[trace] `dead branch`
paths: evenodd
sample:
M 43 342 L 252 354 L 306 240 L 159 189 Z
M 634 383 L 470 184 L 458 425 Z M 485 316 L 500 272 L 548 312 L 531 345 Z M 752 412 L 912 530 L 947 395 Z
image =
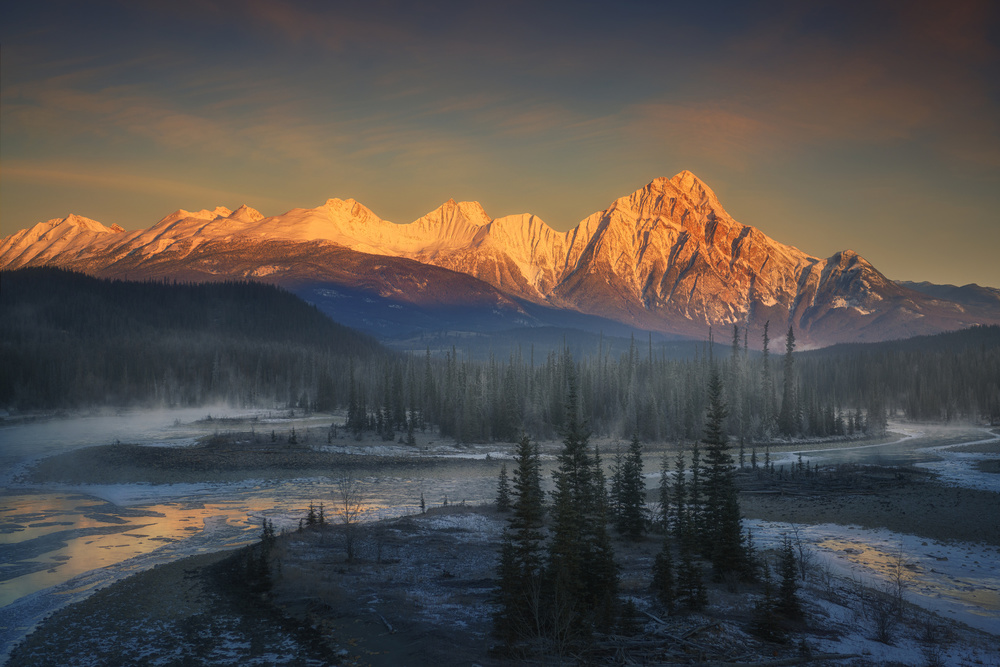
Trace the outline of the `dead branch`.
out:
M 395 630 L 387 620 L 382 615 L 377 612 L 375 612 L 378 617 L 388 630 L 390 634 L 394 634 Z

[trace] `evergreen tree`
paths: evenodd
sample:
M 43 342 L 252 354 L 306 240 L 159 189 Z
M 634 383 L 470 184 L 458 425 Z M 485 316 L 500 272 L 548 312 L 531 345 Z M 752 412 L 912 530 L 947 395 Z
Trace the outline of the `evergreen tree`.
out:
M 793 354 L 795 347 L 795 338 L 793 329 L 790 325 L 786 337 L 786 351 L 783 364 L 784 368 L 782 403 L 778 422 L 779 430 L 785 435 L 789 436 L 797 434 L 800 430 L 798 426 L 799 421 L 794 388 L 794 359 Z
M 687 493 L 688 499 L 686 517 L 688 525 L 689 542 L 700 544 L 704 555 L 708 557 L 711 544 L 710 540 L 706 539 L 707 534 L 703 503 L 704 490 L 702 486 L 702 466 L 701 451 L 699 441 L 695 441 L 692 446 L 691 459 L 691 475 Z
M 603 476 L 596 473 L 594 461 L 587 453 L 589 433 L 580 421 L 575 374 L 567 367 L 567 393 L 562 452 L 558 456 L 558 467 L 553 473 L 554 480 L 552 538 L 549 547 L 548 577 L 556 610 L 555 617 L 570 615 L 572 628 L 586 632 L 594 622 L 606 626 L 613 621 L 617 587 L 617 569 L 606 529 L 606 519 L 596 482 Z
M 406 420 L 407 429 L 406 444 L 411 447 L 416 446 L 414 416 L 411 410 L 409 420 Z
M 624 456 L 621 450 L 620 444 L 616 444 L 615 454 L 612 465 L 612 475 L 610 495 L 610 515 L 617 525 L 620 519 L 622 500 L 622 477 L 624 462 Z
M 651 587 L 658 600 L 669 610 L 673 610 L 675 599 L 675 590 L 672 558 L 668 541 L 664 540 L 663 546 L 654 559 Z
M 764 565 L 763 590 L 761 598 L 756 602 L 750 625 L 750 632 L 763 639 L 774 642 L 784 642 L 785 636 L 778 622 L 770 567 L 765 561 Z
M 769 334 L 769 320 L 764 325 L 762 340 L 761 383 L 762 394 L 761 403 L 761 417 L 763 433 L 762 434 L 765 438 L 769 437 L 774 417 L 774 396 L 773 377 L 771 372 L 769 346 L 770 341 Z
M 680 548 L 681 560 L 677 575 L 675 599 L 679 605 L 691 611 L 702 610 L 707 603 L 707 594 L 704 584 L 701 568 L 695 561 L 691 548 L 682 544 Z
M 504 462 L 501 467 L 499 475 L 497 487 L 496 506 L 497 510 L 504 513 L 510 509 L 510 490 L 506 463 Z
M 778 598 L 776 608 L 777 612 L 789 619 L 797 619 L 801 613 L 801 606 L 797 596 L 797 592 L 799 587 L 797 579 L 797 561 L 791 540 L 786 536 L 782 543 L 779 568 L 781 579 L 778 592 Z
M 516 561 L 515 550 L 509 530 L 504 530 L 497 568 L 497 587 L 492 597 L 497 607 L 493 615 L 493 634 L 509 643 L 527 635 L 530 626 L 527 622 L 527 616 L 525 612 L 526 602 L 523 598 L 521 587 L 521 574 Z
M 517 560 L 523 574 L 533 576 L 538 574 L 542 566 L 542 529 L 544 513 L 543 495 L 541 489 L 541 480 L 540 459 L 537 445 L 532 445 L 528 436 L 524 434 L 518 443 L 515 455 L 515 467 L 513 472 L 512 507 L 512 515 L 509 520 L 516 552 Z
M 709 545 L 709 554 L 717 579 L 728 572 L 745 572 L 745 559 L 737 491 L 733 477 L 733 460 L 729 450 L 728 439 L 723 427 L 728 410 L 722 400 L 723 389 L 717 368 L 713 367 L 711 371 L 708 390 L 709 407 L 706 416 L 704 440 L 706 445 L 705 515 L 706 535 Z
M 596 505 L 594 509 L 595 513 L 603 518 L 605 524 L 610 516 L 610 511 L 606 477 L 604 471 L 599 446 L 595 445 L 592 459 L 593 479 L 593 491 Z
M 621 612 L 618 620 L 617 629 L 618 634 L 624 636 L 633 636 L 639 634 L 642 630 L 642 626 L 638 619 L 639 613 L 633 598 L 628 597 L 621 606 Z
M 674 535 L 678 544 L 689 544 L 693 541 L 690 524 L 688 517 L 688 501 L 687 486 L 685 477 L 686 471 L 684 454 L 683 450 L 679 450 L 676 456 L 675 463 L 676 474 L 673 491 L 674 519 Z
M 617 524 L 618 531 L 632 541 L 639 541 L 645 532 L 645 483 L 643 475 L 642 448 L 637 435 L 634 435 L 627 454 L 622 464 L 620 491 L 620 506 Z
M 669 459 L 665 453 L 661 459 L 660 471 L 660 475 L 658 487 L 659 509 L 659 521 L 664 534 L 668 534 L 670 526 L 671 508 L 671 490 L 669 480 Z
M 540 466 L 537 446 L 532 445 L 528 436 L 524 434 L 517 445 L 513 475 L 511 508 L 512 512 L 504 537 L 498 570 L 499 581 L 497 597 L 499 609 L 494 619 L 494 630 L 497 635 L 509 641 L 525 637 L 538 636 L 542 633 L 546 611 L 542 597 L 544 568 L 543 539 L 542 529 L 544 508 L 540 482 Z
M 364 412 L 358 397 L 358 393 L 354 373 L 354 363 L 352 358 L 350 363 L 349 394 L 349 400 L 347 416 L 345 427 L 357 437 L 364 430 L 366 418 Z

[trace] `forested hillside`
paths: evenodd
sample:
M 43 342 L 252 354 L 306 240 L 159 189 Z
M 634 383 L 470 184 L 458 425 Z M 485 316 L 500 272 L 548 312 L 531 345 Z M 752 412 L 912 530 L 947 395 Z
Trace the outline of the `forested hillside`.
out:
M 803 353 L 799 360 L 799 384 L 804 387 L 815 387 L 818 396 L 831 396 L 848 402 L 862 390 L 868 393 L 877 392 L 885 397 L 885 407 L 913 420 L 981 419 L 994 423 L 1000 422 L 1000 325 L 974 327 L 953 332 L 871 344 L 845 344 Z
M 0 272 L 0 405 L 22 408 L 57 408 L 99 405 L 196 405 L 223 401 L 234 405 L 297 404 L 305 399 L 312 407 L 332 408 L 344 401 L 350 359 L 362 362 L 384 352 L 376 340 L 337 324 L 290 293 L 270 285 L 242 282 L 195 284 L 104 280 L 57 269 L 42 268 Z
M 620 353 L 602 345 L 575 358 L 569 352 L 542 354 L 518 346 L 478 362 L 457 347 L 441 358 L 427 354 L 406 356 L 385 352 L 373 339 L 341 326 L 281 288 L 253 283 L 176 284 L 101 280 L 53 269 L 28 269 L 0 274 L 0 405 L 22 409 L 138 405 L 197 405 L 223 402 L 238 406 L 290 406 L 321 410 L 348 408 L 348 425 L 354 432 L 373 431 L 390 441 L 413 429 L 434 429 L 462 441 L 517 440 L 523 431 L 535 437 L 554 437 L 563 426 L 567 370 L 579 379 L 579 410 L 595 433 L 654 440 L 698 438 L 704 420 L 711 369 L 717 368 L 728 413 L 724 428 L 739 442 L 764 442 L 774 437 L 821 437 L 882 431 L 891 415 L 920 420 L 981 420 L 1000 423 L 1000 327 L 990 326 L 890 343 L 838 346 L 804 353 L 796 352 L 794 329 L 752 342 L 744 329 L 735 326 L 726 339 L 693 346 L 693 357 L 679 360 L 651 344 L 634 343 Z

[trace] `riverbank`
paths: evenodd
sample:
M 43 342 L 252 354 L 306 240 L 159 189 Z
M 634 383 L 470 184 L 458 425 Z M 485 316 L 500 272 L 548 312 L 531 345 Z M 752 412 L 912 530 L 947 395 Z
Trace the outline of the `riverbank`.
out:
M 280 665 L 366 665 L 377 667 L 404 665 L 506 664 L 490 657 L 490 601 L 497 542 L 505 520 L 490 509 L 453 506 L 415 516 L 358 526 L 354 538 L 355 559 L 349 563 L 344 556 L 343 530 L 335 526 L 281 535 L 272 568 L 272 587 L 263 597 L 237 575 L 244 550 L 194 556 L 134 575 L 52 615 L 11 652 L 9 667 L 33 665 L 60 667 L 117 664 Z
M 751 473 L 740 475 L 742 490 L 740 501 L 743 517 L 797 524 L 831 523 L 869 528 L 886 528 L 898 533 L 915 535 L 934 540 L 976 542 L 1000 547 L 1000 495 L 992 492 L 939 484 L 929 472 L 907 467 L 866 467 L 822 471 L 816 476 L 769 475 L 758 477 Z
M 240 482 L 249 479 L 294 479 L 324 473 L 335 477 L 349 472 L 357 476 L 373 468 L 417 471 L 441 464 L 440 456 L 422 453 L 415 447 L 411 453 L 386 453 L 370 454 L 348 453 L 305 444 L 272 443 L 269 438 L 247 434 L 211 437 L 197 445 L 181 447 L 115 443 L 75 450 L 40 460 L 19 480 L 31 484 L 121 484 L 144 483 L 164 484 Z M 472 468 L 496 467 L 482 458 L 458 458 L 453 456 L 448 459 L 450 465 Z
M 507 517 L 490 508 L 453 505 L 419 514 L 355 526 L 351 538 L 354 560 L 347 560 L 347 534 L 341 525 L 279 535 L 269 570 L 271 586 L 264 594 L 256 582 L 244 583 L 240 552 L 223 552 L 191 557 L 136 574 L 50 616 L 11 653 L 10 667 L 31 665 L 77 667 L 113 664 L 284 665 L 331 665 L 385 667 L 400 665 L 479 665 L 489 667 L 519 663 L 503 655 L 489 630 L 497 551 Z M 614 539 L 622 596 L 632 600 L 640 611 L 637 636 L 609 629 L 586 659 L 595 664 L 611 664 L 622 657 L 639 662 L 673 663 L 694 660 L 758 662 L 801 659 L 803 650 L 843 657 L 827 664 L 862 666 L 874 664 L 973 664 L 996 667 L 1000 639 L 910 605 L 894 623 L 891 643 L 877 642 L 863 619 L 872 600 L 855 579 L 814 572 L 801 586 L 804 620 L 789 627 L 793 639 L 780 644 L 763 641 L 748 631 L 761 592 L 759 584 L 736 586 L 707 581 L 709 606 L 703 613 L 669 613 L 650 593 L 651 564 L 663 538 L 652 534 L 638 544 Z M 774 561 L 773 547 L 762 546 L 760 555 Z M 776 545 L 778 537 L 770 534 L 765 542 Z

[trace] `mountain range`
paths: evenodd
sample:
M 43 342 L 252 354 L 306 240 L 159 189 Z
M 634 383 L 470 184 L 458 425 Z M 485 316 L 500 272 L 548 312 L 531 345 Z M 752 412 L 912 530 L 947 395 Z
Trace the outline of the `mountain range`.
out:
M 45 221 L 0 240 L 0 269 L 9 270 L 27 266 L 54 266 L 104 277 L 201 281 L 251 279 L 283 285 L 314 303 L 337 320 L 384 338 L 444 330 L 475 332 L 549 325 L 618 333 L 639 329 L 675 337 L 704 337 L 710 328 L 731 330 L 735 324 L 757 336 L 767 321 L 774 336 L 793 325 L 800 344 L 816 347 L 835 343 L 893 339 L 1000 322 L 1000 290 L 972 285 L 960 287 L 891 281 L 855 252 L 846 249 L 827 258 L 814 257 L 731 218 L 707 184 L 686 170 L 671 178 L 659 178 L 588 217 L 567 232 L 557 232 L 537 217 L 529 214 L 490 218 L 479 202 L 448 202 L 408 225 L 385 221 L 354 199 L 331 199 L 321 206 L 268 217 L 247 206 L 190 212 L 179 209 L 145 230 L 127 231 L 76 215 Z

